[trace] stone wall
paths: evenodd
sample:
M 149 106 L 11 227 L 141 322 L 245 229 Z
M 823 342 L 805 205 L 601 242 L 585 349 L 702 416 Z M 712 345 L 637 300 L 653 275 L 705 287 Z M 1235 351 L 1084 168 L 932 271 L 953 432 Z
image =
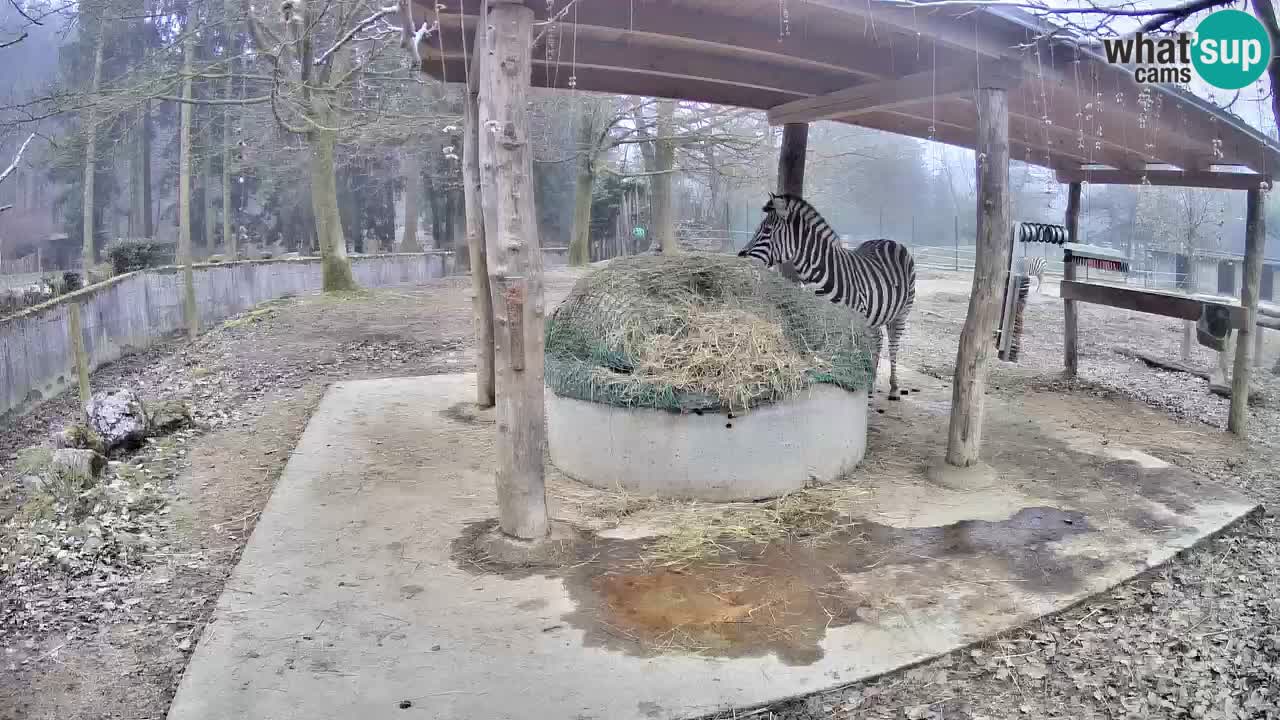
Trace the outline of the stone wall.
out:
M 69 338 L 70 304 L 81 305 L 82 331 L 91 370 L 118 359 L 132 350 L 145 348 L 157 340 L 183 330 L 181 275 L 179 268 L 169 267 L 124 274 L 0 320 L 0 417 L 23 409 L 57 394 L 75 382 L 74 360 Z M 298 259 L 245 261 L 195 266 L 194 276 L 201 329 L 205 329 L 267 300 L 318 292 L 322 286 L 319 258 Z M 364 288 L 419 284 L 446 275 L 452 268 L 451 252 L 433 251 L 421 254 L 391 254 L 350 258 L 357 283 Z

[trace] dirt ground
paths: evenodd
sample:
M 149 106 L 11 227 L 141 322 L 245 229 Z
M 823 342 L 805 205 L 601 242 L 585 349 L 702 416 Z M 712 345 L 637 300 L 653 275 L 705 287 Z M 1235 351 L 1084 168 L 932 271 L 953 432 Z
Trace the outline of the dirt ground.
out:
M 163 718 L 189 654 L 289 454 L 326 385 L 334 380 L 454 372 L 472 369 L 469 281 L 452 277 L 424 287 L 329 297 L 312 296 L 269 303 L 201 336 L 193 346 L 171 341 L 102 369 L 92 378 L 96 387 L 127 386 L 150 398 L 186 398 L 193 403 L 197 427 L 156 442 L 112 465 L 107 474 L 143 477 L 162 492 L 164 502 L 124 514 L 130 548 L 86 557 L 79 539 L 49 550 L 56 562 L 16 563 L 0 555 L 0 719 Z M 1266 512 L 1158 570 L 1070 611 L 903 673 L 735 717 L 816 718 L 1126 718 L 1150 717 L 1273 718 L 1280 710 L 1263 702 L 1263 689 L 1280 685 L 1280 577 L 1276 573 L 1280 520 Z M 1156 371 L 1112 351 L 1122 345 L 1177 358 L 1182 326 L 1177 321 L 1089 306 L 1081 309 L 1081 379 L 1061 380 L 1061 302 L 1046 295 L 1029 307 L 1019 364 L 995 368 L 991 392 L 1021 400 L 1029 413 L 1044 413 L 1101 431 L 1192 471 L 1243 489 L 1269 506 L 1280 500 L 1274 439 L 1280 426 L 1280 381 L 1260 372 L 1264 406 L 1252 410 L 1247 444 L 1215 431 L 1225 423 L 1226 401 L 1208 394 L 1202 379 Z M 906 344 L 905 364 L 947 382 L 967 304 L 968 276 L 922 272 L 919 299 Z M 64 394 L 0 429 L 0 471 L 13 480 L 16 451 L 45 440 L 74 414 L 74 400 Z M 561 269 L 546 276 L 549 305 L 561 298 L 577 276 Z M 24 500 L 14 483 L 0 481 L 0 520 Z M 0 544 L 24 536 L 12 527 L 19 513 L 0 532 Z M 1213 356 L 1197 347 L 1192 360 L 1208 368 Z M 1268 365 L 1280 348 L 1278 340 L 1268 346 Z

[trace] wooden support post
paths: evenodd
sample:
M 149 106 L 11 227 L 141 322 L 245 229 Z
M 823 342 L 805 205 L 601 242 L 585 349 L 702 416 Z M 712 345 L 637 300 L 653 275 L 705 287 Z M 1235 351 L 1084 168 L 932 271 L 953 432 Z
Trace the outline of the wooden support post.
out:
M 1064 300 L 1064 372 L 1067 377 L 1076 377 L 1078 370 L 1078 347 L 1077 340 L 1078 324 L 1077 307 L 1074 300 Z M 1075 243 L 1079 242 L 1078 232 L 1082 185 L 1078 182 L 1071 182 L 1068 187 L 1068 198 L 1065 219 L 1069 242 Z M 1064 280 L 1075 280 L 1076 276 L 1074 263 L 1064 263 Z
M 481 52 L 485 36 L 484 32 L 476 32 L 473 42 L 474 46 L 470 74 L 471 84 L 466 88 L 464 114 L 463 168 L 466 232 L 472 280 L 472 305 L 476 347 L 477 405 L 482 408 L 494 407 L 495 402 L 493 311 L 487 266 L 484 221 L 481 192 L 481 178 L 479 162 L 479 126 L 478 113 L 479 74 L 486 53 Z
M 1010 241 L 1008 180 L 1009 166 L 1009 121 L 1007 93 L 1005 89 L 984 87 L 977 92 L 977 231 L 974 274 L 968 312 L 960 340 L 955 369 L 946 461 L 952 466 L 967 467 L 979 462 L 985 391 L 990 357 L 994 343 L 993 331 L 1000 311 L 1000 301 L 1006 280 L 1008 247 Z
M 77 374 L 80 403 L 79 413 L 83 419 L 87 420 L 87 406 L 91 396 L 90 375 L 87 354 L 83 338 L 83 329 L 80 304 L 72 301 L 69 305 L 69 339 L 72 347 L 74 362 Z
M 807 145 L 808 123 L 788 123 L 783 126 L 783 134 L 778 166 L 777 185 L 779 193 L 803 196 L 803 190 Z M 799 283 L 799 277 L 791 263 L 781 263 L 778 270 L 786 279 Z
M 1237 331 L 1236 351 L 1231 381 L 1232 389 L 1228 422 L 1228 431 L 1242 436 L 1247 435 L 1247 416 L 1252 344 L 1250 335 L 1258 331 L 1256 327 L 1263 254 L 1266 241 L 1262 190 L 1254 186 L 1247 191 L 1245 262 L 1242 281 L 1241 304 L 1244 315 L 1243 321 Z
M 544 387 L 544 302 L 541 253 L 536 221 L 527 102 L 531 71 L 533 9 L 507 0 L 489 0 L 487 18 L 480 23 L 482 37 L 478 109 L 479 161 L 486 255 L 494 325 L 497 442 L 496 447 L 499 524 L 503 533 L 524 540 L 544 538 L 549 531 L 545 494 L 543 457 L 545 446 Z

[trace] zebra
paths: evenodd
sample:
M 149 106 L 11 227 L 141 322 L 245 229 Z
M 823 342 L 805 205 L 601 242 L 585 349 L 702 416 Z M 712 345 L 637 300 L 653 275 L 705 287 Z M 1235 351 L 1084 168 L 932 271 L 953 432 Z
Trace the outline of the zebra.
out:
M 883 336 L 882 328 L 887 329 L 890 360 L 890 400 L 897 400 L 899 396 L 896 367 L 899 346 L 915 296 L 915 262 L 905 246 L 888 239 L 867 240 L 851 251 L 843 248 L 835 232 L 810 203 L 796 195 L 770 193 L 770 199 L 761 210 L 766 214 L 751 240 L 737 256 L 759 259 L 769 267 L 785 261 L 792 264 L 802 283 L 814 285 L 818 296 L 849 307 L 864 317 L 874 333 L 874 360 L 877 368 Z
M 1043 283 L 1043 279 L 1046 268 L 1046 258 L 1037 256 L 1027 256 L 1021 258 L 1019 274 L 1036 278 L 1037 284 L 1037 293 L 1041 293 Z

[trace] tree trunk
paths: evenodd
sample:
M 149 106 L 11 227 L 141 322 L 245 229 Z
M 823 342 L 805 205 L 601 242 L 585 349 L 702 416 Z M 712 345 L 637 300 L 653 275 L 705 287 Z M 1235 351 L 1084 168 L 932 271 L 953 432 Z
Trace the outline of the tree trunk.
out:
M 572 266 L 582 266 L 590 263 L 589 246 L 592 192 L 595 178 L 596 147 L 595 114 L 593 105 L 590 110 L 585 106 L 580 118 L 580 158 L 575 187 L 575 198 L 572 235 L 570 241 L 568 253 L 568 263 Z
M 404 226 L 400 252 L 418 252 L 422 249 L 418 239 L 418 222 L 422 201 L 422 165 L 419 155 L 420 149 L 413 146 L 412 141 L 401 151 L 401 160 L 404 179 Z
M 141 111 L 138 115 L 138 123 L 133 133 L 131 150 L 129 188 L 130 205 L 128 227 L 128 233 L 131 238 L 145 237 L 143 233 L 145 209 L 144 210 L 142 189 L 143 181 L 142 156 L 145 146 L 143 140 L 144 132 Z
M 214 178 L 212 156 L 213 149 L 212 140 L 212 129 L 208 130 L 206 141 L 203 146 L 202 173 L 203 177 L 201 185 L 204 216 L 203 230 L 204 236 L 205 256 L 216 252 L 215 234 L 216 230 L 216 219 L 213 201 L 213 190 Z
M 550 529 L 546 505 L 543 457 L 546 443 L 544 405 L 544 301 L 541 254 L 534 204 L 527 100 L 530 82 L 533 11 L 522 5 L 490 0 L 488 18 L 479 26 L 488 28 L 489 51 L 480 73 L 479 127 L 498 127 L 498 132 L 482 132 L 479 145 L 487 261 L 494 315 L 497 438 L 496 455 L 500 529 L 506 534 L 521 539 L 546 538 Z
M 180 109 L 179 205 L 178 209 L 179 233 L 178 249 L 179 261 L 183 267 L 184 303 L 184 319 L 189 341 L 195 341 L 198 331 L 198 322 L 192 261 L 191 192 L 191 140 L 193 105 L 188 102 L 182 102 Z M 192 98 L 192 59 L 194 52 L 194 34 L 189 33 L 183 44 L 183 72 L 182 97 L 189 102 Z
M 466 272 L 470 270 L 470 258 L 466 226 L 466 211 L 464 191 L 460 182 L 455 187 L 452 183 L 449 192 L 449 221 L 450 243 L 454 255 L 456 272 Z
M 467 239 L 472 281 L 472 305 L 477 358 L 477 405 L 482 408 L 492 407 L 495 403 L 493 302 L 490 293 L 481 192 L 481 180 L 479 164 L 478 87 L 475 79 L 464 95 L 463 177 Z M 477 79 L 483 59 L 478 44 L 472 62 L 471 77 Z
M 85 164 L 83 180 L 82 223 L 83 227 L 82 246 L 82 263 L 85 276 L 85 285 L 90 284 L 89 273 L 96 260 L 95 237 L 95 188 L 97 141 L 97 123 L 96 102 L 90 102 L 85 130 L 86 134 Z M 96 95 L 100 88 L 104 46 L 105 21 L 99 18 L 99 26 L 96 36 L 90 93 Z
M 380 253 L 379 229 L 383 221 L 381 214 L 383 198 L 382 192 L 374 195 L 376 199 L 372 208 L 361 207 L 362 222 L 363 252 L 368 255 L 374 255 Z
M 311 191 L 313 211 L 322 266 L 322 288 L 325 292 L 348 291 L 357 289 L 347 254 L 337 197 L 335 159 L 336 133 L 331 130 L 317 130 L 310 133 L 309 142 L 311 149 Z M 332 127 L 331 121 L 325 126 Z
M 142 161 L 142 178 L 143 236 L 149 239 L 154 237 L 154 225 L 155 221 L 154 208 L 152 200 L 151 146 L 152 134 L 151 106 L 149 100 L 143 103 L 143 121 L 141 157 Z
M 421 177 L 421 186 L 423 190 L 425 202 L 430 211 L 431 237 L 431 247 L 441 250 L 445 235 L 444 220 L 448 211 L 441 208 L 443 198 L 437 191 L 435 180 L 434 167 L 435 163 L 429 161 L 424 164 L 426 171 Z
M 228 113 L 224 108 L 223 115 L 222 180 L 222 237 L 226 254 L 230 260 L 236 260 L 239 250 L 236 244 L 236 237 L 233 231 L 233 220 L 234 206 L 231 181 L 231 157 L 232 139 L 231 120 Z M 228 78 L 224 97 L 230 99 L 232 95 L 231 80 Z
M 1008 180 L 1009 164 L 1009 123 L 1007 90 L 994 88 L 981 88 L 977 95 L 977 240 L 974 275 L 968 311 L 960 340 L 955 369 L 946 461 L 953 466 L 967 467 L 979 462 L 985 391 L 987 381 L 989 358 L 994 344 L 993 331 L 999 316 L 1002 293 L 1007 277 L 1007 263 L 1010 245 Z
M 658 103 L 657 136 L 655 140 L 655 169 L 659 174 L 652 176 L 652 218 L 654 238 L 664 254 L 679 252 L 679 247 L 676 240 L 672 202 L 672 186 L 675 144 L 674 139 L 674 101 L 664 100 Z

